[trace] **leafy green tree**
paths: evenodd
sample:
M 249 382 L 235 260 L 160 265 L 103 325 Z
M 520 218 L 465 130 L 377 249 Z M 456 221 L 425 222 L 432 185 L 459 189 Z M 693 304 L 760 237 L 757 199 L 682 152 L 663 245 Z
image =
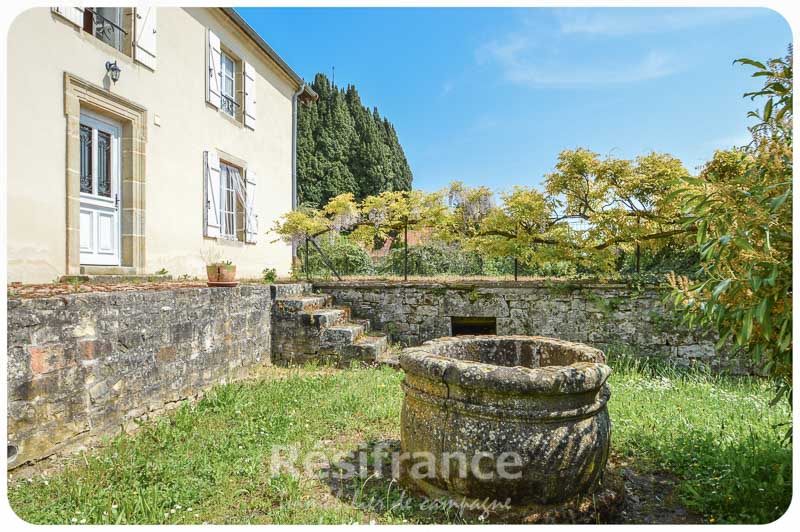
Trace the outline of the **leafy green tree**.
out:
M 721 333 L 721 342 L 732 341 L 754 362 L 775 378 L 778 385 L 778 398 L 791 395 L 792 371 L 792 183 L 793 167 L 792 100 L 793 86 L 792 55 L 791 48 L 787 56 L 763 63 L 749 59 L 740 59 L 735 62 L 755 67 L 754 77 L 764 78 L 763 88 L 744 96 L 766 99 L 762 109 L 748 114 L 757 121 L 750 129 L 752 140 L 748 146 L 716 153 L 697 178 L 683 178 L 683 186 L 672 199 L 686 208 L 685 226 L 696 226 L 696 245 L 700 255 L 701 268 L 696 281 L 674 275 L 670 277 L 676 302 L 683 310 L 691 323 L 715 326 Z

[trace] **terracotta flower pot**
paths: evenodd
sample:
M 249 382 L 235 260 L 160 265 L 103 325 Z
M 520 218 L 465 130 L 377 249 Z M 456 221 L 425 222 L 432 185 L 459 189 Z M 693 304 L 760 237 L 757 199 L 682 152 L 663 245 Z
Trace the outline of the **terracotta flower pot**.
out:
M 207 276 L 209 282 L 231 282 L 235 281 L 236 273 L 236 265 L 216 264 L 207 266 Z
M 227 265 L 223 264 L 219 266 L 219 281 L 224 282 L 234 282 L 236 277 L 236 265 Z

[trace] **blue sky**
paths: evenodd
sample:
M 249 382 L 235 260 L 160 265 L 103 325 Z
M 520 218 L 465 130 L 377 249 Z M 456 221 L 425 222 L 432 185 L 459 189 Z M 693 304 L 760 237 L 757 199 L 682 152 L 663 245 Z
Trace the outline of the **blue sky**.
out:
M 789 26 L 778 13 L 765 9 L 717 8 L 632 9 L 612 8 L 437 9 L 353 8 L 246 8 L 238 10 L 299 74 L 310 81 L 318 70 L 330 74 L 333 66 L 337 85 L 356 84 L 365 105 L 375 106 L 394 123 L 412 169 L 415 187 L 435 191 L 453 180 L 505 190 L 515 185 L 537 185 L 552 168 L 561 149 L 580 147 L 619 157 L 633 157 L 653 150 L 677 155 L 692 172 L 718 149 L 742 143 L 747 137 L 745 113 L 756 105 L 740 96 L 757 85 L 748 68 L 731 63 L 738 57 L 764 59 L 784 54 L 792 38 Z

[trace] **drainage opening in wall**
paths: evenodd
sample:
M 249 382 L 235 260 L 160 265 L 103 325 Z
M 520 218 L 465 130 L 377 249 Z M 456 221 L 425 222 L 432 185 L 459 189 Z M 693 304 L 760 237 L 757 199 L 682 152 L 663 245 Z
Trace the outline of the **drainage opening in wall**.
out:
M 451 317 L 451 336 L 470 335 L 496 335 L 496 317 Z
M 18 455 L 18 449 L 16 445 L 8 444 L 7 447 L 7 459 L 8 463 L 13 463 L 16 459 Z

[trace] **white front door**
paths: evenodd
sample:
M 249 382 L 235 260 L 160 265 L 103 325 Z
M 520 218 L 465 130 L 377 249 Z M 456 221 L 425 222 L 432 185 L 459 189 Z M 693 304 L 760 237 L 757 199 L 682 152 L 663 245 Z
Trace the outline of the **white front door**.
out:
M 80 124 L 80 263 L 88 265 L 120 265 L 120 222 L 121 190 L 120 184 L 121 164 L 121 154 L 120 143 L 121 125 L 111 120 L 92 113 L 81 112 Z

